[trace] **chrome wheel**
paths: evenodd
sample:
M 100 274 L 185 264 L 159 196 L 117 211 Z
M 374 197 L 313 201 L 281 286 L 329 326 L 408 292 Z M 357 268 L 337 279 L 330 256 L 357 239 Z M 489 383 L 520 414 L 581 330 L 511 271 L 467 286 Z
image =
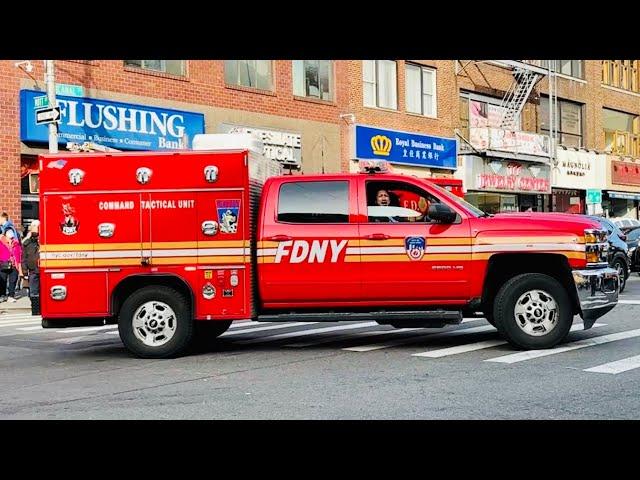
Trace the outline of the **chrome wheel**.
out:
M 135 337 L 146 345 L 152 347 L 156 347 L 161 346 L 169 342 L 176 332 L 177 320 L 176 315 L 172 308 L 167 304 L 159 301 L 149 301 L 137 308 L 133 316 L 132 326 Z
M 545 291 L 536 289 L 528 291 L 521 295 L 516 302 L 514 309 L 515 320 L 519 328 L 529 335 L 534 336 L 541 336 L 546 335 L 556 327 L 559 315 L 557 302 L 550 294 Z
M 615 263 L 615 269 L 617 270 L 619 278 L 620 291 L 623 291 L 626 283 L 626 270 L 624 266 L 622 261 L 618 260 Z

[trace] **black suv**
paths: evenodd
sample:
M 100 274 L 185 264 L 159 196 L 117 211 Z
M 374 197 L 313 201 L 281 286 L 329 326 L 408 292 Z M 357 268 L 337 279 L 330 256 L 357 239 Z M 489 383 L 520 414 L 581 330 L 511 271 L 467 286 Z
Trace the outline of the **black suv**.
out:
M 628 254 L 628 246 L 626 242 L 626 235 L 612 222 L 607 218 L 596 216 L 587 216 L 591 219 L 598 221 L 608 234 L 609 246 L 609 253 L 608 257 L 610 266 L 618 271 L 620 282 L 620 292 L 624 291 L 625 286 L 630 273 L 630 260 Z

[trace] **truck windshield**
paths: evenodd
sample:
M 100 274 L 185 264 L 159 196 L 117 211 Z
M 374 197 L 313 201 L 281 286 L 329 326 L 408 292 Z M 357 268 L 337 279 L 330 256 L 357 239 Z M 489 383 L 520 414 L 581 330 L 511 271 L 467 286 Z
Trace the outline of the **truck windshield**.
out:
M 431 183 L 431 185 L 439 192 L 443 194 L 456 203 L 460 205 L 467 211 L 473 215 L 477 217 L 486 217 L 490 215 L 476 207 L 462 198 L 452 193 L 446 189 L 438 185 Z

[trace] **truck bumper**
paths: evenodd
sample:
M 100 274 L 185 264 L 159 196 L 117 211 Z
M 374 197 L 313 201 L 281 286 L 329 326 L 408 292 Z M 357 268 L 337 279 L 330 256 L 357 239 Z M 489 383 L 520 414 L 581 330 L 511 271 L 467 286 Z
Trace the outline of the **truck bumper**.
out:
M 584 325 L 584 329 L 588 329 L 592 327 L 596 319 L 602 316 L 611 310 L 618 303 L 619 279 L 616 269 L 608 268 L 604 268 L 583 270 L 576 270 L 572 271 L 577 293 Z

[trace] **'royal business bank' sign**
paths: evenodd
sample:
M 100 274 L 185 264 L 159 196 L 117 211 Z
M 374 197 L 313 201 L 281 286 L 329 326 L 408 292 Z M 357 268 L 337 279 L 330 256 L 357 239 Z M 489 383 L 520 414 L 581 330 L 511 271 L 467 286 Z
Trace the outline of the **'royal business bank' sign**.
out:
M 61 120 L 58 126 L 58 141 L 62 144 L 69 142 L 92 142 L 121 150 L 165 150 L 189 148 L 194 135 L 204 133 L 204 114 L 152 107 L 84 97 L 57 96 L 56 100 L 61 109 Z M 36 125 L 36 98 L 46 95 L 42 91 L 21 90 L 20 94 L 21 116 L 21 141 L 26 142 L 48 142 L 48 124 Z

